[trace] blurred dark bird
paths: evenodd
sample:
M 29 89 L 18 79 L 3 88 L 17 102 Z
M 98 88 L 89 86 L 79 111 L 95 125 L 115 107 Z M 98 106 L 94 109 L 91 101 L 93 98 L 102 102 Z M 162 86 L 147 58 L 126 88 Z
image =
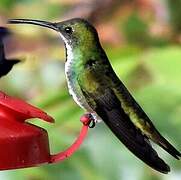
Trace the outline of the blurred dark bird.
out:
M 16 59 L 6 59 L 5 54 L 4 48 L 3 39 L 10 35 L 10 33 L 8 29 L 3 27 L 0 27 L 0 79 L 3 76 L 7 75 L 10 71 L 14 65 L 20 62 L 20 60 Z

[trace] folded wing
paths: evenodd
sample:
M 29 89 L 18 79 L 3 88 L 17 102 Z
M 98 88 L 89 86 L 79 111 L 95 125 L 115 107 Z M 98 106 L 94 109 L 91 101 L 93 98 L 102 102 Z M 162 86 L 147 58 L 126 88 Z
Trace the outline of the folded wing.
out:
M 100 95 L 102 96 L 93 97 L 96 104 L 95 110 L 97 114 L 98 114 L 111 130 L 118 138 L 131 152 L 148 165 L 154 169 L 160 172 L 164 173 L 168 173 L 170 170 L 169 166 L 159 157 L 157 153 L 152 147 L 147 137 L 142 134 L 140 130 L 136 128 L 132 122 L 129 117 L 124 111 L 119 100 L 111 89 L 106 89 L 104 94 Z M 88 95 L 91 96 L 91 94 Z

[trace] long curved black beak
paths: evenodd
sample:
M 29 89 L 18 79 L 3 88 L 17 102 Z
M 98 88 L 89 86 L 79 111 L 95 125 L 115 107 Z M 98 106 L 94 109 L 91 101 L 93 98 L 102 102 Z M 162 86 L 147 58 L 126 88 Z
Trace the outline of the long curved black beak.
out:
M 9 19 L 8 22 L 10 24 L 20 24 L 24 23 L 25 24 L 31 24 L 40 26 L 49 28 L 54 30 L 57 31 L 59 30 L 57 26 L 57 23 L 53 23 L 45 21 L 38 20 L 28 19 Z

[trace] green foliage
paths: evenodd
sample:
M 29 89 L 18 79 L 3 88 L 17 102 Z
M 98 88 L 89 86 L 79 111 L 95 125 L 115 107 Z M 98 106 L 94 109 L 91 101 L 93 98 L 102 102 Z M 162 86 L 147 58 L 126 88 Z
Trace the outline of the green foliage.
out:
M 168 7 L 170 11 L 170 21 L 175 32 L 176 33 L 181 33 L 181 20 L 180 22 L 181 16 L 181 0 L 177 0 L 175 1 L 171 0 L 167 0 L 168 2 Z
M 148 24 L 135 12 L 133 12 L 124 23 L 123 26 L 123 31 L 125 36 L 129 43 L 138 44 L 142 46 L 148 45 L 150 40 L 149 38 L 148 29 Z
M 1 0 L 0 3 L 0 9 L 2 10 L 6 10 L 13 7 L 18 1 L 19 0 L 10 1 L 12 0 Z

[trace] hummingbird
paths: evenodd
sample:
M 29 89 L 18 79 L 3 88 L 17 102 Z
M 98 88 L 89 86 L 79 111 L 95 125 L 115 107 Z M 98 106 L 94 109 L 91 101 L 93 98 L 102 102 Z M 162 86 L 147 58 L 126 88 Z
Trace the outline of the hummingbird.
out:
M 27 19 L 10 19 L 8 22 L 13 24 L 24 23 L 42 26 L 57 31 L 64 42 L 66 51 L 65 73 L 69 91 L 75 101 L 81 108 L 85 109 L 87 113 L 93 120 L 95 122 L 103 121 L 123 144 L 136 156 L 152 168 L 162 173 L 167 173 L 170 171 L 170 167 L 161 159 L 151 145 L 150 140 L 162 147 L 166 151 L 175 158 L 179 160 L 181 156 L 181 153 L 163 137 L 143 110 L 133 97 L 114 71 L 106 54 L 100 43 L 97 31 L 94 26 L 86 20 L 79 18 L 75 18 L 64 21 L 52 23 L 46 21 Z
M 0 79 L 3 76 L 7 75 L 10 71 L 14 65 L 20 62 L 20 60 L 16 59 L 6 59 L 5 57 L 5 53 L 4 48 L 3 39 L 10 35 L 10 33 L 8 29 L 4 27 L 0 27 Z

